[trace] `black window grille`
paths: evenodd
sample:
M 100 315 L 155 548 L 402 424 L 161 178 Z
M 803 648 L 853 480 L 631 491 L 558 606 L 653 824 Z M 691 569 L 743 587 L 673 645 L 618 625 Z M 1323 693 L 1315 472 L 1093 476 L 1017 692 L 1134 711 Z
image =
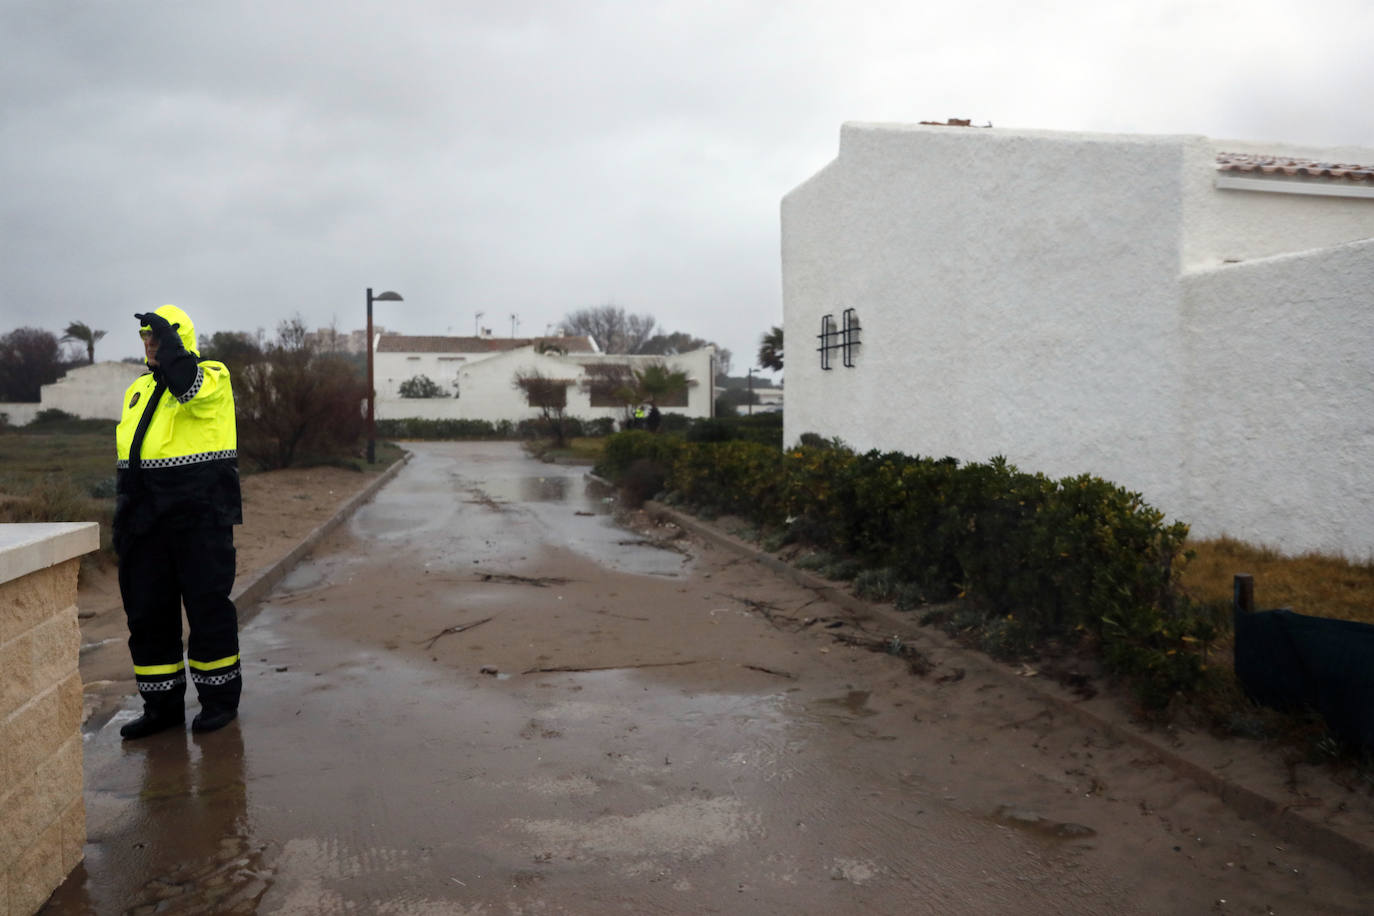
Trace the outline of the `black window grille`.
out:
M 842 313 L 841 347 L 843 364 L 850 369 L 856 366 L 854 359 L 855 353 L 861 344 L 860 336 L 861 326 L 855 309 L 849 308 Z
M 822 317 L 821 324 L 821 332 L 818 336 L 820 341 L 819 351 L 821 368 L 828 371 L 832 368 L 830 364 L 831 352 L 839 347 L 838 336 L 833 315 L 827 314 Z
M 845 367 L 852 368 L 856 367 L 855 354 L 861 343 L 861 326 L 855 309 L 849 308 L 842 313 L 841 324 L 837 326 L 833 315 L 827 314 L 822 317 L 818 351 L 820 355 L 820 363 L 823 370 L 832 370 L 831 355 L 834 350 L 841 351 L 842 363 Z

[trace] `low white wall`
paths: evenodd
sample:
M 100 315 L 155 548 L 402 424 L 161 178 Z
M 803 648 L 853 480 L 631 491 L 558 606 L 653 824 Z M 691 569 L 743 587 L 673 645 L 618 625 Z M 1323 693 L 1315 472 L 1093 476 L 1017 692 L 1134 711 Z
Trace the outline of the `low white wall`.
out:
M 0 403 L 0 412 L 6 416 L 6 420 L 10 425 L 17 426 L 26 425 L 33 421 L 39 411 L 45 408 L 41 403 L 17 402 Z
M 1255 261 L 1194 273 L 1183 278 L 1189 396 L 1183 408 L 1186 517 L 1200 536 L 1227 534 L 1294 552 L 1308 549 L 1350 554 L 1360 560 L 1374 555 L 1374 477 L 1369 466 L 1374 450 L 1374 239 L 1314 252 Z
M 129 384 L 138 376 L 147 371 L 145 365 L 119 362 L 104 362 L 70 369 L 61 379 L 40 389 L 40 403 L 14 403 L 0 404 L 0 412 L 8 414 L 11 425 L 25 425 L 31 422 L 40 411 L 56 409 L 81 418 L 120 420 L 122 406 L 122 395 Z

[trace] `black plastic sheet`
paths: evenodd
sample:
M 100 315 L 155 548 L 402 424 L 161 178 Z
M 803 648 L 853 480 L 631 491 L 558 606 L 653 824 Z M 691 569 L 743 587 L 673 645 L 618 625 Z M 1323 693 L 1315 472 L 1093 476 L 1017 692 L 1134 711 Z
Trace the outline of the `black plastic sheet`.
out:
M 1235 672 L 1246 692 L 1257 702 L 1276 709 L 1294 711 L 1310 708 L 1323 716 L 1332 734 L 1350 745 L 1374 750 L 1374 625 L 1304 615 L 1283 609 L 1235 614 Z

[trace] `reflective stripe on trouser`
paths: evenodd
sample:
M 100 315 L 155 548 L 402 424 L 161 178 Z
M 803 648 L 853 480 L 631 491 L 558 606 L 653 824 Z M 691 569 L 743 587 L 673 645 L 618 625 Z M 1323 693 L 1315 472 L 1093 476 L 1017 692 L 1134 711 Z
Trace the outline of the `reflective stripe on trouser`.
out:
M 231 527 L 163 530 L 120 538 L 119 582 L 130 631 L 129 645 L 144 705 L 161 709 L 182 707 L 187 673 L 182 660 L 182 607 L 184 603 L 189 630 L 187 645 L 191 677 L 203 704 L 236 708 L 241 687 L 236 610 L 229 597 L 234 578 L 235 556 Z
M 184 662 L 179 661 L 175 663 L 150 665 L 135 665 L 135 676 L 139 693 L 147 706 L 158 709 L 179 709 L 183 707 L 186 688 L 186 679 Z
M 238 654 L 206 662 L 198 661 L 193 658 L 189 660 L 190 676 L 204 709 L 237 708 L 242 686 L 241 668 Z

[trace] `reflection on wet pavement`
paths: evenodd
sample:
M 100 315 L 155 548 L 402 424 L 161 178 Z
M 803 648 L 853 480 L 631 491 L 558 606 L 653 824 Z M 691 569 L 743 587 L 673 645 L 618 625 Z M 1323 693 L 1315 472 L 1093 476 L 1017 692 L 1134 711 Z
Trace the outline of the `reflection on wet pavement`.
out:
M 527 548 L 542 541 L 562 545 L 608 569 L 635 574 L 674 577 L 684 575 L 690 567 L 688 558 L 647 543 L 626 542 L 626 533 L 612 518 L 612 501 L 601 486 L 588 479 L 585 467 L 538 464 L 545 471 L 538 476 L 529 474 L 530 460 L 514 455 L 511 460 L 464 466 L 420 452 L 406 470 L 406 489 L 389 488 L 355 517 L 350 524 L 355 534 L 384 542 L 413 543 L 435 554 L 472 557 L 474 562 L 511 563 L 529 559 Z M 474 507 L 486 508 L 486 512 L 470 512 Z

